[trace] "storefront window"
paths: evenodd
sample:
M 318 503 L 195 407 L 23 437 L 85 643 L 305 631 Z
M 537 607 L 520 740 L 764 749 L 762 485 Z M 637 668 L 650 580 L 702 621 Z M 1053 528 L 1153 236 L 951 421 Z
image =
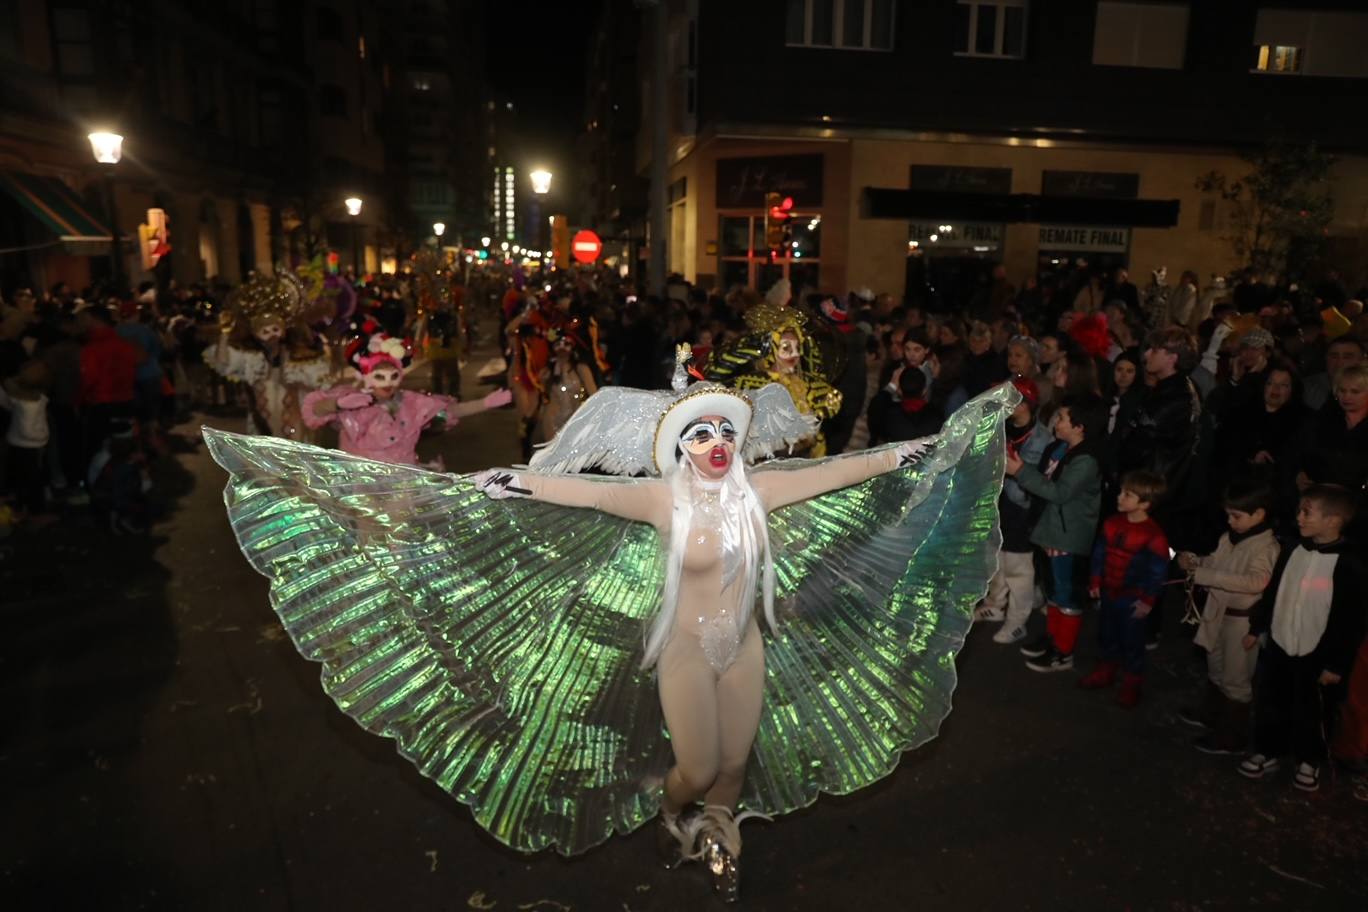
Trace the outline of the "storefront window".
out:
M 745 286 L 764 291 L 780 278 L 788 278 L 795 288 L 816 289 L 819 280 L 821 247 L 821 213 L 801 212 L 790 216 L 785 247 L 773 254 L 767 246 L 765 215 L 761 214 L 724 215 L 719 218 L 719 271 L 724 287 Z
M 1002 260 L 1005 226 L 999 223 L 964 222 L 947 219 L 912 223 L 909 227 L 906 285 L 909 297 L 918 303 L 936 310 L 952 310 L 968 306 L 976 292 L 987 285 L 994 265 Z

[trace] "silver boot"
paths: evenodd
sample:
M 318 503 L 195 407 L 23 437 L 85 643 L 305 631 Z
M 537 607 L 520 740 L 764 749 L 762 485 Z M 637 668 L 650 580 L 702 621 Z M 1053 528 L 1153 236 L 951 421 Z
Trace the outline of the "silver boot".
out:
M 726 902 L 736 902 L 739 897 L 739 858 L 741 850 L 740 822 L 751 817 L 769 820 L 769 818 L 756 812 L 747 812 L 734 816 L 730 808 L 709 804 L 704 810 L 699 838 L 699 853 L 711 876 L 715 892 Z

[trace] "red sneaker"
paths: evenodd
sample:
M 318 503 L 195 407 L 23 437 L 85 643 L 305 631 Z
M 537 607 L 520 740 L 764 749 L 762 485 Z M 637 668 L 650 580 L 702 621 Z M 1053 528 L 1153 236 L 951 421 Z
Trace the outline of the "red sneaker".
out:
M 1083 689 L 1104 689 L 1110 687 L 1115 680 L 1119 669 L 1119 664 L 1111 661 L 1100 661 L 1090 673 L 1079 679 L 1078 686 Z
M 1117 699 L 1118 704 L 1124 708 L 1133 708 L 1140 702 L 1142 689 L 1143 676 L 1129 673 L 1124 675 Z

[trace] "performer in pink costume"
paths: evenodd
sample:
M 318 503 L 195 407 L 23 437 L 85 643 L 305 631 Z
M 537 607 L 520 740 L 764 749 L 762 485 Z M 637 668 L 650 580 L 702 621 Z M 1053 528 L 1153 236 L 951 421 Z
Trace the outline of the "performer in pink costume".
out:
M 332 423 L 338 428 L 342 451 L 374 460 L 417 465 L 416 444 L 423 430 L 435 420 L 444 420 L 449 427 L 464 417 L 511 402 L 511 394 L 507 389 L 496 390 L 478 401 L 463 403 L 450 397 L 400 389 L 404 373 L 412 359 L 407 342 L 380 332 L 378 326 L 369 320 L 347 347 L 347 359 L 360 374 L 362 389 L 350 386 L 314 391 L 305 396 L 302 410 L 304 422 L 313 430 Z

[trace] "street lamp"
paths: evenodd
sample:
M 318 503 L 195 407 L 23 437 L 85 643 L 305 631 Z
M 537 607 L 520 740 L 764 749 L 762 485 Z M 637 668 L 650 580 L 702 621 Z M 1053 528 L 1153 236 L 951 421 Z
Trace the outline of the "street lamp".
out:
M 443 222 L 435 222 L 432 227 L 433 227 L 434 235 L 440 239 L 444 234 L 446 226 Z
M 489 247 L 491 243 L 491 238 L 488 236 L 482 236 L 480 240 L 483 247 Z
M 112 278 L 117 292 L 123 284 L 123 266 L 121 254 L 121 241 L 116 204 L 114 182 L 114 168 L 121 159 L 123 137 L 119 134 L 107 131 L 96 131 L 88 135 L 94 157 L 97 163 L 103 166 L 107 203 L 111 234 L 111 256 Z
M 500 248 L 502 251 L 507 252 L 510 248 L 510 244 L 506 241 L 501 243 Z
M 344 204 L 348 213 L 352 217 L 353 251 L 353 270 L 354 278 L 359 279 L 362 273 L 360 261 L 360 224 L 357 218 L 361 213 L 364 201 L 358 197 L 349 197 L 344 200 Z
M 543 195 L 549 192 L 550 184 L 553 176 L 552 173 L 542 168 L 530 172 L 530 177 L 534 193 Z

